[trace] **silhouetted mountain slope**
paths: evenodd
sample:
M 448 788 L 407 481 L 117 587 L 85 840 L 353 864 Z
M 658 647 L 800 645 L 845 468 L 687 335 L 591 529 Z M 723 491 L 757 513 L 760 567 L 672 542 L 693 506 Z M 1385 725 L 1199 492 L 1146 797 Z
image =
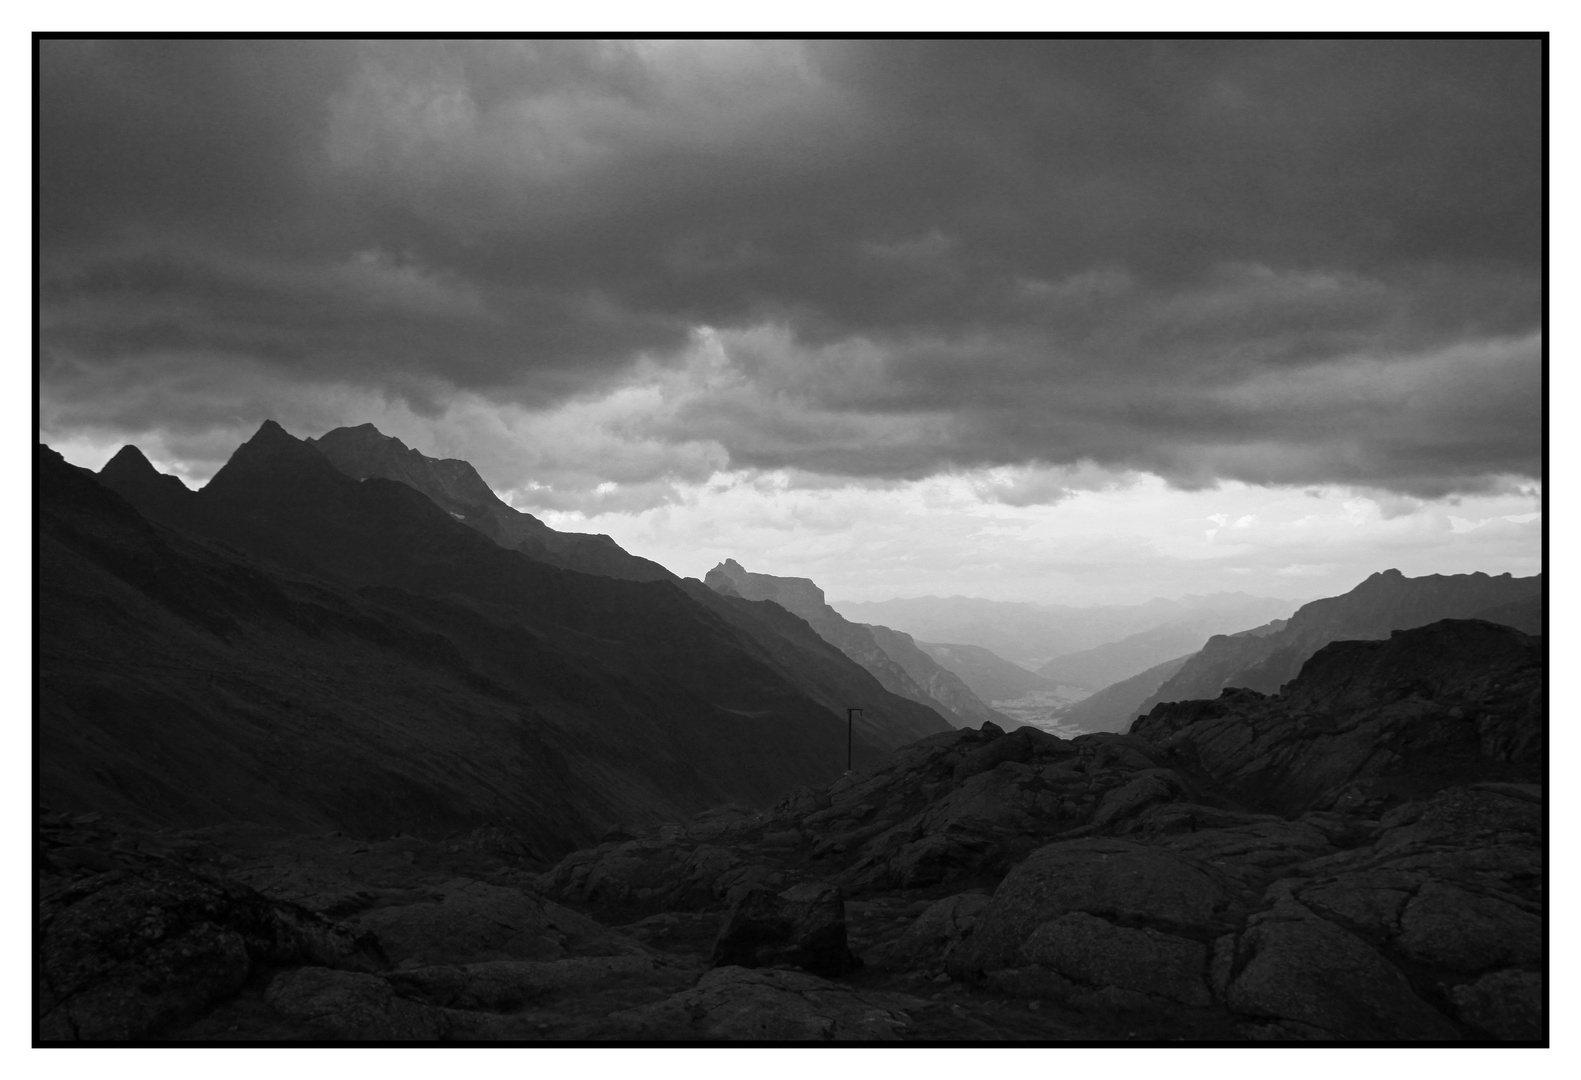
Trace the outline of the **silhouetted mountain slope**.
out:
M 450 514 L 505 547 L 519 550 L 538 560 L 567 569 L 633 580 L 676 580 L 675 576 L 660 564 L 627 553 L 605 534 L 562 533 L 501 501 L 466 460 L 429 458 L 393 437 L 383 435 L 373 424 L 338 428 L 306 442 L 319 450 L 337 469 L 356 479 L 375 477 L 399 481 L 427 495 Z
M 1129 678 L 1105 687 L 1088 697 L 1065 708 L 1060 715 L 1061 720 L 1089 732 L 1126 732 L 1141 713 L 1146 711 L 1143 707 L 1165 682 L 1180 670 L 1195 654 L 1191 653 L 1164 662 Z
M 98 472 L 98 480 L 138 507 L 145 516 L 160 521 L 183 523 L 190 518 L 196 494 L 177 477 L 158 472 L 137 446 L 123 446 Z
M 1040 675 L 1011 662 L 983 647 L 971 645 L 917 641 L 917 646 L 929 654 L 937 663 L 955 673 L 982 701 L 990 702 L 1018 699 L 1037 691 L 1053 691 L 1056 684 Z
M 312 448 L 268 423 L 195 498 L 188 521 L 218 542 L 152 524 L 121 498 L 44 447 L 39 450 L 41 654 L 48 664 L 39 715 L 46 790 L 57 805 L 118 810 L 180 825 L 230 819 L 379 832 L 509 822 L 548 854 L 585 840 L 613 821 L 656 820 L 728 801 L 763 805 L 797 783 L 836 775 L 845 768 L 845 722 L 831 710 L 858 683 L 870 702 L 855 739 L 859 764 L 944 722 L 872 684 L 868 676 L 805 629 L 783 628 L 778 652 L 741 633 L 738 624 L 670 582 L 632 582 L 562 571 L 500 547 L 400 482 L 345 477 Z M 825 701 L 803 694 L 797 680 L 809 682 Z
M 913 679 L 930 701 L 941 703 L 967 727 L 986 722 L 1003 722 L 1008 719 L 981 701 L 959 677 L 938 663 L 915 643 L 910 635 L 879 625 L 866 625 L 876 644 Z
M 701 699 L 635 663 L 615 621 L 622 595 L 695 597 L 691 631 L 661 609 L 653 618 L 706 652 L 712 623 L 768 641 L 736 700 L 772 699 L 777 664 L 827 662 L 831 677 L 877 683 L 779 604 L 711 594 L 700 582 L 634 584 L 550 569 L 449 524 L 540 575 L 608 584 L 575 631 L 512 605 L 382 584 L 356 588 L 302 575 L 146 519 L 90 475 L 38 450 L 40 810 L 35 824 L 37 1031 L 45 1042 L 160 1040 L 514 1040 L 939 1039 L 1096 1040 L 1544 1042 L 1548 1036 L 1544 810 L 1547 704 L 1543 642 L 1491 622 L 1454 620 L 1319 650 L 1278 698 L 1247 690 L 1158 706 L 1129 734 L 1095 733 L 1068 741 L 1029 727 L 944 730 L 846 773 L 790 790 L 770 809 L 713 808 L 684 823 L 659 822 L 687 804 L 761 788 L 760 766 L 794 774 L 807 743 L 844 733 L 821 705 L 805 725 L 787 700 L 765 724 Z M 533 875 L 522 845 L 541 858 L 613 821 L 630 821 Z M 343 533 L 370 511 L 342 488 Z M 234 822 L 283 823 L 291 834 Z
M 1213 698 L 1225 687 L 1240 686 L 1271 694 L 1296 676 L 1309 656 L 1331 641 L 1353 639 L 1382 639 L 1395 630 L 1408 629 L 1447 618 L 1479 617 L 1485 612 L 1509 609 L 1530 625 L 1531 605 L 1541 603 L 1542 575 L 1516 579 L 1507 573 L 1493 577 L 1480 573 L 1407 578 L 1396 569 L 1373 574 L 1349 593 L 1310 602 L 1298 609 L 1283 627 L 1271 632 L 1214 637 L 1145 704 L 1148 708 L 1161 701 Z
M 297 440 L 269 421 L 185 508 L 185 526 L 300 570 L 364 583 L 397 581 L 416 591 L 465 592 L 474 604 L 518 603 L 551 615 L 556 608 L 543 606 L 552 594 L 507 596 L 480 565 L 515 567 L 539 583 L 572 580 L 570 605 L 573 610 L 584 603 L 577 590 L 589 589 L 601 597 L 613 592 L 639 607 L 616 635 L 596 630 L 601 637 L 637 634 L 645 624 L 641 597 L 657 595 L 560 576 L 540 559 L 527 556 L 542 571 L 534 575 L 480 536 L 456 523 L 455 515 L 404 482 L 373 478 L 357 483 L 331 465 L 310 441 Z M 736 642 L 761 662 L 771 662 L 781 677 L 843 719 L 847 705 L 865 709 L 856 727 L 879 747 L 891 748 L 940 729 L 941 719 L 872 683 L 861 668 L 833 651 L 802 622 L 743 615 L 696 582 L 684 587 L 686 595 L 746 638 Z M 673 672 L 686 672 L 697 666 L 681 638 L 659 633 L 652 642 L 656 658 L 670 657 Z M 707 677 L 698 687 L 707 696 L 718 688 Z M 403 459 L 418 466 L 432 460 L 408 453 Z M 359 528 L 378 535 L 377 541 L 361 536 Z M 389 537 L 407 537 L 391 549 Z M 682 585 L 666 571 L 664 581 Z M 449 537 L 436 550 L 436 537 Z
M 817 634 L 803 619 L 771 601 L 755 601 L 736 596 L 722 595 L 692 578 L 681 583 L 689 595 L 724 618 L 766 649 L 776 665 L 808 695 L 842 717 L 850 706 L 864 709 L 860 723 L 879 746 L 894 747 L 951 728 L 935 709 L 888 691 L 874 675 Z
M 876 676 L 886 690 L 933 708 L 956 726 L 973 726 L 981 722 L 1008 720 L 978 700 L 959 678 L 938 665 L 906 635 L 886 628 L 848 622 L 825 602 L 822 590 L 809 579 L 749 573 L 733 560 L 727 560 L 710 571 L 704 582 L 722 595 L 772 601 L 806 621 L 816 633 Z
M 1206 613 L 1171 622 L 1080 652 L 1054 658 L 1040 668 L 1039 672 L 1051 681 L 1098 689 L 1129 678 L 1171 658 L 1198 650 L 1212 635 L 1237 632 L 1289 614 L 1295 605 L 1284 600 L 1265 599 L 1240 605 L 1231 610 Z

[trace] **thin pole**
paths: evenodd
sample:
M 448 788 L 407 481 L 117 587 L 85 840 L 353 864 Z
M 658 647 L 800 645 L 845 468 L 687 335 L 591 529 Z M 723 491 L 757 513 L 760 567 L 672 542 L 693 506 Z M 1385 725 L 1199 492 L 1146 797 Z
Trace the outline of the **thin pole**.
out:
M 853 715 L 862 713 L 862 708 L 847 708 L 848 720 L 848 757 L 847 772 L 852 771 L 852 733 L 854 725 Z

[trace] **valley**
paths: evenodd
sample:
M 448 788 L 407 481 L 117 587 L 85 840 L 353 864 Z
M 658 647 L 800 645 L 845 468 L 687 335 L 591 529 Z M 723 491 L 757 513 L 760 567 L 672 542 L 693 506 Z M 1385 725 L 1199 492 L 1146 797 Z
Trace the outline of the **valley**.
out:
M 1540 825 L 1548 727 L 1540 578 L 1374 575 L 1353 589 L 1226 634 L 1215 629 L 1277 610 L 1274 602 L 1227 596 L 1088 613 L 1037 672 L 984 645 L 983 603 L 860 607 L 954 639 L 844 617 L 812 581 L 753 573 L 728 560 L 702 581 L 681 579 L 601 538 L 560 534 L 495 499 L 466 463 L 431 460 L 364 425 L 304 441 L 266 423 L 201 491 L 190 491 L 128 447 L 96 476 L 39 447 L 39 778 L 34 855 L 40 890 L 37 1028 L 43 1042 L 414 1042 L 1001 1041 L 1534 1041 L 1544 1031 Z M 1005 652 L 1035 659 L 1054 639 L 1043 630 Z M 1196 652 L 1130 671 L 1201 633 Z M 1047 617 L 1012 605 L 1011 627 Z

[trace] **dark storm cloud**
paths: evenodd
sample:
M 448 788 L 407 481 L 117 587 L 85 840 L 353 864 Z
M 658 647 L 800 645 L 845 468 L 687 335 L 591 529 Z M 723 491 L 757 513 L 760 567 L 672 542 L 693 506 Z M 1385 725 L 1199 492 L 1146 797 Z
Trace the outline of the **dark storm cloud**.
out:
M 44 42 L 39 67 L 43 390 L 52 415 L 132 430 L 229 420 L 247 401 L 190 391 L 235 366 L 266 406 L 329 384 L 373 389 L 437 414 L 457 390 L 537 408 L 614 389 L 641 355 L 675 373 L 671 409 L 622 422 L 650 438 L 717 441 L 733 463 L 907 478 L 949 466 L 1078 461 L 1156 471 L 1179 483 L 1343 481 L 1425 494 L 1476 489 L 1497 473 L 1540 474 L 1541 53 L 1520 41 L 599 43 L 561 42 Z M 717 329 L 718 369 L 690 381 L 699 326 Z M 181 394 L 126 393 L 140 373 L 189 387 Z

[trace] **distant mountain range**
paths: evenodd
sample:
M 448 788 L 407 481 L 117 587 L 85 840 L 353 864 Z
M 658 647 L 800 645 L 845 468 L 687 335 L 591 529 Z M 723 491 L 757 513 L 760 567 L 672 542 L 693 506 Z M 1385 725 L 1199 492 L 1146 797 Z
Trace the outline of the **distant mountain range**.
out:
M 1058 718 L 1067 725 L 1088 732 L 1124 732 L 1142 711 L 1141 706 L 1157 691 L 1160 686 L 1182 668 L 1196 653 L 1192 653 L 1168 660 L 1133 676 L 1110 685 L 1061 710 Z
M 823 591 L 812 580 L 748 572 L 734 560 L 729 558 L 708 572 L 704 583 L 723 595 L 758 601 L 771 601 L 805 620 L 816 633 L 873 674 L 890 692 L 937 710 L 956 727 L 975 727 L 985 722 L 1008 723 L 1009 718 L 991 709 L 954 673 L 938 663 L 909 636 L 885 626 L 850 623 L 825 602 Z
M 903 631 L 844 620 L 810 580 L 751 574 L 728 560 L 703 582 L 659 574 L 606 539 L 568 537 L 479 496 L 470 467 L 423 457 L 371 430 L 347 429 L 335 456 L 266 423 L 199 492 L 189 490 L 128 447 L 96 475 L 36 448 L 35 1040 L 49 1042 L 865 1039 L 1235 1039 L 1547 1043 L 1545 828 L 1547 668 L 1541 578 L 1376 574 L 1353 590 L 1153 666 L 1081 700 L 979 645 L 918 643 Z M 1029 727 L 951 727 L 981 694 L 1017 693 Z M 1124 727 L 1066 739 L 1060 709 Z M 861 704 L 850 771 L 843 706 Z M 1195 698 L 1135 706 L 1172 689 Z
M 1094 690 L 1119 682 L 1169 659 L 1197 650 L 1213 635 L 1231 633 L 1287 616 L 1299 606 L 1296 602 L 1269 598 L 1248 597 L 1245 602 L 1223 610 L 1201 612 L 1184 619 L 1169 622 L 1087 650 L 1055 658 L 1041 667 L 1039 673 L 1056 682 L 1072 684 Z
M 180 827 L 239 821 L 387 836 L 403 831 L 432 835 L 509 822 L 547 859 L 623 822 L 664 821 L 726 802 L 765 806 L 799 783 L 826 783 L 846 769 L 845 703 L 862 701 L 854 745 L 859 765 L 949 725 L 936 711 L 892 694 L 791 614 L 656 573 L 651 581 L 580 572 L 550 563 L 596 560 L 634 575 L 651 566 L 606 541 L 571 539 L 482 500 L 467 469 L 435 463 L 366 428 L 329 440 L 360 479 L 341 470 L 321 449 L 268 421 L 199 492 L 157 472 L 136 449 L 123 450 L 95 477 L 42 446 L 37 449 L 41 800 L 62 809 L 109 809 Z M 397 469 L 442 497 L 378 474 Z
M 1308 658 L 1331 641 L 1385 639 L 1393 633 L 1444 619 L 1482 619 L 1509 625 L 1535 636 L 1543 633 L 1543 575 L 1515 579 L 1509 573 L 1493 576 L 1482 573 L 1407 578 L 1397 568 L 1375 573 L 1346 594 L 1312 601 L 1298 609 L 1285 624 L 1263 632 L 1211 637 L 1204 647 L 1150 697 L 1143 710 L 1158 702 L 1216 697 L 1223 688 L 1236 685 L 1272 695 L 1297 675 Z
M 1056 691 L 1057 683 L 1010 661 L 981 646 L 950 643 L 937 643 L 918 641 L 916 645 L 943 666 L 957 674 L 973 693 L 986 702 L 1018 700 L 1035 693 Z
M 1037 672 L 1054 660 L 1167 625 L 1209 619 L 1222 629 L 1240 629 L 1292 611 L 1301 601 L 1280 600 L 1241 593 L 1218 593 L 1169 599 L 1156 598 L 1143 604 L 1078 607 L 1062 605 L 1005 602 L 963 597 L 924 597 L 868 602 L 833 601 L 832 606 L 849 620 L 889 625 L 924 641 L 976 645 Z M 1167 651 L 1133 667 L 1128 675 L 1201 643 L 1200 639 L 1171 653 Z M 1094 671 L 1083 673 L 1091 688 L 1106 685 L 1103 674 Z
M 1175 658 L 1101 690 L 1060 712 L 1059 720 L 1087 731 L 1126 731 L 1137 717 L 1163 702 L 1216 698 L 1226 687 L 1244 687 L 1271 695 L 1296 676 L 1307 659 L 1333 640 L 1382 640 L 1393 633 L 1448 618 L 1475 618 L 1510 626 L 1532 635 L 1542 634 L 1542 575 L 1517 579 L 1508 574 L 1493 577 L 1480 573 L 1409 578 L 1394 569 L 1374 574 L 1348 593 L 1304 604 L 1289 620 L 1278 620 L 1238 633 L 1212 636 L 1199 651 Z

